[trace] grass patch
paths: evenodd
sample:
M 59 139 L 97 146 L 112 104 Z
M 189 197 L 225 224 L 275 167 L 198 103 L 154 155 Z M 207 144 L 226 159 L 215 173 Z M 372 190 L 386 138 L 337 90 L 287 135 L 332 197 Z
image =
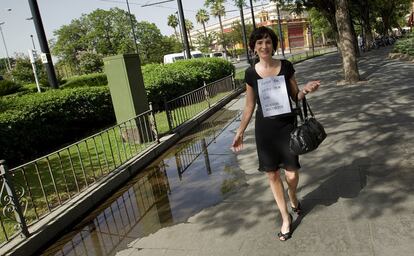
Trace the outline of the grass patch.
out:
M 137 123 L 144 120 L 132 121 L 123 124 L 122 126 L 117 126 L 92 137 L 87 138 L 75 144 L 18 168 L 13 169 L 12 174 L 12 179 L 17 191 L 24 191 L 21 201 L 26 204 L 23 206 L 28 209 L 25 214 L 26 221 L 28 225 L 32 224 L 49 213 L 60 205 L 66 202 L 95 182 L 99 180 L 118 167 L 144 150 L 155 142 L 144 142 L 140 143 L 140 138 L 147 138 L 148 134 L 140 134 L 137 130 Z M 16 231 L 14 228 L 15 222 L 7 219 L 2 219 L 4 228 L 8 237 L 12 236 Z M 0 243 L 5 242 L 5 233 L 0 231 Z M 3 204 L 0 208 L 3 212 Z

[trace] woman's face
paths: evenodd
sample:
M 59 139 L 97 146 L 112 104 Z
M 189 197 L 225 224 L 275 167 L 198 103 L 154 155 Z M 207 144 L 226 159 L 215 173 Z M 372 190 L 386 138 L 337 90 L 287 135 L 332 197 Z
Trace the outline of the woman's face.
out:
M 265 58 L 272 57 L 273 50 L 273 46 L 271 38 L 268 35 L 263 38 L 256 41 L 255 46 L 255 52 L 258 54 L 259 58 Z

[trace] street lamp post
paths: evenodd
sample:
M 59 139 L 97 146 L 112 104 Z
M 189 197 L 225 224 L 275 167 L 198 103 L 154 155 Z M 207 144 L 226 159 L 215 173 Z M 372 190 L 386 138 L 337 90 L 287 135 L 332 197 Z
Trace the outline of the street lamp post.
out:
M 31 35 L 30 35 L 33 47 L 34 50 L 36 50 L 35 44 L 34 41 L 32 33 Z M 31 21 L 33 20 L 33 17 L 30 17 L 26 18 L 26 20 Z
M 34 50 L 36 50 L 35 44 L 34 41 L 32 33 L 31 35 L 30 35 L 33 47 Z
M 8 72 L 11 72 L 11 67 L 10 60 L 6 44 L 2 28 L 2 25 L 6 23 L 4 22 L 0 22 L 0 31 L 2 38 L 3 44 L 5 49 L 6 55 L 7 60 L 6 67 L 8 70 Z
M 276 2 L 277 13 L 278 17 L 279 36 L 280 37 L 281 49 L 283 58 L 285 58 L 284 49 L 284 44 L 282 28 L 281 23 L 279 7 L 279 2 Z
M 183 48 L 181 49 L 185 49 L 184 39 L 183 38 L 181 30 L 181 25 L 179 15 L 177 10 L 175 13 L 178 20 L 178 24 L 180 28 L 179 29 L 180 38 L 181 42 Z
M 126 0 L 127 7 L 130 20 L 131 26 L 134 42 L 136 53 L 137 54 L 138 54 L 138 50 L 136 34 L 135 32 L 132 16 L 130 10 L 129 4 L 128 0 Z
M 185 24 L 185 19 L 183 10 L 182 1 L 181 0 L 177 0 L 179 17 L 179 21 L 181 25 L 180 27 L 183 39 L 183 41 L 185 49 L 185 54 L 187 59 L 191 59 L 191 53 L 190 51 L 188 39 L 187 32 Z
M 58 87 L 58 83 L 51 56 L 44 29 L 40 13 L 37 2 L 37 0 L 28 0 L 33 19 L 33 20 L 39 41 L 41 51 L 43 56 L 42 61 L 45 67 L 47 74 L 49 83 L 51 87 L 57 89 Z

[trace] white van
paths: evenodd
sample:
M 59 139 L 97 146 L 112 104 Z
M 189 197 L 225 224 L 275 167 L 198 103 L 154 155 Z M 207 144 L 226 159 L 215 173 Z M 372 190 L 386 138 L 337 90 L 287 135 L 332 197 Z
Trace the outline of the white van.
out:
M 185 59 L 185 52 L 180 52 L 182 53 L 176 53 L 164 55 L 163 59 L 163 63 L 165 64 L 172 63 L 176 62 L 176 61 Z M 204 57 L 202 53 L 199 51 L 190 51 L 192 58 L 200 58 Z
M 181 53 L 172 53 L 174 54 L 170 54 L 164 55 L 163 59 L 163 63 L 165 64 L 169 63 L 173 63 L 179 60 L 183 60 L 184 59 L 184 55 Z

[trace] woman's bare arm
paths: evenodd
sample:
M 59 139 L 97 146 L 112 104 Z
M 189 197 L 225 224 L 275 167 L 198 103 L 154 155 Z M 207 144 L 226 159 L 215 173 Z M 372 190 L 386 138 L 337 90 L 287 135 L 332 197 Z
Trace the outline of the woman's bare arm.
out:
M 250 121 L 254 111 L 256 102 L 255 101 L 255 96 L 253 88 L 249 85 L 246 84 L 246 98 L 245 105 L 242 116 L 241 122 L 239 127 L 234 138 L 231 148 L 234 152 L 236 152 L 240 151 L 243 147 L 243 138 L 244 132 L 248 125 Z
M 303 99 L 308 93 L 316 91 L 319 88 L 320 84 L 320 80 L 310 81 L 304 86 L 302 90 L 299 89 L 297 82 L 294 75 L 290 78 L 289 82 L 291 87 L 292 95 L 292 99 L 295 101 L 299 101 Z

